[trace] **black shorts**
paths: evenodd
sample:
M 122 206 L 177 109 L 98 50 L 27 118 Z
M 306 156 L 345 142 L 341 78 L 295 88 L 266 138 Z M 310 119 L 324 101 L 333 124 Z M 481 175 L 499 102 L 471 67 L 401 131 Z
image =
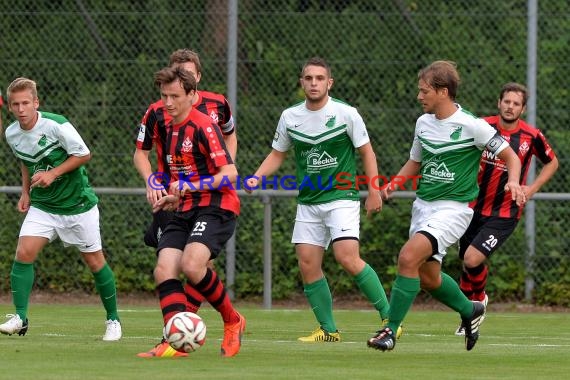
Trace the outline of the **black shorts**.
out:
M 493 216 L 488 217 L 475 213 L 468 228 L 465 233 L 461 238 L 459 242 L 459 257 L 463 260 L 466 251 L 469 245 L 472 245 L 488 258 L 494 252 L 505 242 L 515 229 L 518 223 L 518 219 L 514 218 L 505 218 Z
M 145 233 L 144 238 L 144 243 L 150 247 L 157 248 L 159 240 L 167 225 L 170 220 L 174 217 L 174 213 L 162 210 L 159 211 L 153 214 L 153 218 L 152 222 L 148 227 Z
M 188 243 L 198 242 L 204 244 L 210 251 L 210 259 L 216 258 L 221 250 L 234 233 L 237 221 L 235 213 L 215 207 L 198 207 L 190 211 L 182 213 L 175 213 L 173 218 L 168 224 L 161 237 L 158 244 L 157 252 L 165 248 L 172 248 L 183 250 Z

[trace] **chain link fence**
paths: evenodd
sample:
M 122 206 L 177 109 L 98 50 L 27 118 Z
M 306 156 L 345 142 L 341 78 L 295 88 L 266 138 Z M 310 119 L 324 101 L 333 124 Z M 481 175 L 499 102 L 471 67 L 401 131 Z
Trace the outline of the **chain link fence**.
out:
M 462 79 L 458 100 L 462 106 L 481 116 L 495 113 L 500 86 L 508 81 L 527 82 L 527 67 L 536 67 L 536 125 L 543 130 L 558 155 L 561 169 L 542 192 L 563 194 L 555 200 L 536 200 L 535 253 L 529 258 L 524 222 L 492 261 L 489 290 L 504 299 L 522 300 L 525 296 L 525 280 L 532 279 L 536 286 L 531 297 L 543 299 L 552 289 L 570 284 L 568 266 L 570 206 L 567 200 L 568 158 L 570 143 L 568 100 L 570 47 L 570 6 L 566 0 L 537 1 L 537 57 L 528 54 L 528 5 L 535 2 L 521 0 L 497 1 L 317 0 L 220 0 L 152 1 L 54 0 L 48 1 L 0 0 L 2 33 L 0 40 L 0 85 L 4 90 L 15 77 L 26 76 L 38 81 L 41 109 L 66 115 L 78 129 L 94 154 L 88 168 L 93 187 L 100 189 L 101 223 L 105 250 L 117 276 L 121 292 L 151 292 L 154 252 L 143 245 L 142 234 L 151 216 L 142 191 L 143 184 L 132 163 L 136 130 L 147 106 L 160 96 L 153 84 L 153 74 L 168 63 L 170 52 L 182 47 L 199 51 L 204 69 L 199 88 L 227 94 L 232 85 L 236 90 L 235 99 L 230 99 L 238 126 L 238 166 L 241 175 L 251 174 L 267 154 L 281 110 L 303 99 L 297 81 L 303 61 L 318 54 L 330 62 L 335 80 L 331 95 L 357 107 L 367 124 L 383 175 L 394 174 L 407 159 L 415 121 L 422 111 L 416 101 L 418 70 L 435 59 L 456 60 Z M 264 273 L 264 207 L 271 203 L 271 243 L 272 297 L 280 299 L 303 293 L 290 238 L 296 206 L 293 197 L 268 198 L 242 196 L 242 211 L 235 238 L 235 269 L 229 282 L 237 299 L 254 299 L 263 295 Z M 396 198 L 373 221 L 362 220 L 362 256 L 374 266 L 388 288 L 395 272 L 397 252 L 407 238 L 412 199 Z M 9 275 L 22 216 L 15 210 L 20 182 L 19 167 L 4 141 L 0 146 L 0 220 L 0 293 L 9 294 Z M 54 243 L 43 252 L 36 266 L 36 289 L 64 292 L 76 288 L 90 293 L 93 284 L 77 253 Z M 355 289 L 350 278 L 335 265 L 329 253 L 325 269 L 336 295 L 349 294 Z M 236 57 L 228 56 L 228 22 L 232 2 L 237 4 L 238 39 Z M 460 265 L 453 251 L 449 253 L 444 269 L 457 277 Z M 5 126 L 14 120 L 4 107 L 1 114 Z M 229 260 L 224 254 L 217 263 L 221 273 Z M 281 173 L 293 173 L 292 159 L 282 169 Z M 237 63 L 235 82 L 231 82 L 231 63 Z

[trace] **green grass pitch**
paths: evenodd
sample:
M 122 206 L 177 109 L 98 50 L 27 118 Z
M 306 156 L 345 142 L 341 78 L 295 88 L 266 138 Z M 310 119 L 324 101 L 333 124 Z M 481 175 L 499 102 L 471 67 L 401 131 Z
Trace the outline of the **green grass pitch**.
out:
M 31 304 L 30 309 L 30 329 L 26 336 L 0 336 L 0 379 L 58 379 L 192 379 L 414 379 L 418 380 L 437 379 L 561 379 L 570 376 L 570 316 L 567 312 L 545 313 L 489 312 L 481 330 L 483 335 L 472 352 L 464 350 L 463 338 L 453 335 L 458 323 L 458 316 L 453 311 L 436 311 L 412 310 L 405 321 L 404 334 L 393 352 L 379 352 L 366 347 L 365 341 L 378 326 L 377 314 L 369 310 L 336 310 L 335 314 L 342 339 L 341 343 L 306 344 L 296 341 L 297 337 L 311 332 L 316 326 L 312 313 L 307 308 L 298 310 L 280 309 L 266 310 L 253 306 L 237 305 L 248 320 L 240 354 L 232 358 L 220 358 L 219 348 L 224 328 L 217 313 L 208 306 L 200 312 L 208 327 L 206 344 L 187 358 L 142 359 L 137 357 L 137 353 L 148 349 L 158 342 L 161 331 L 161 317 L 158 308 L 147 306 L 125 306 L 121 308 L 124 338 L 118 342 L 102 342 L 104 327 L 102 306 L 96 305 Z M 12 305 L 2 304 L 0 312 L 11 313 Z

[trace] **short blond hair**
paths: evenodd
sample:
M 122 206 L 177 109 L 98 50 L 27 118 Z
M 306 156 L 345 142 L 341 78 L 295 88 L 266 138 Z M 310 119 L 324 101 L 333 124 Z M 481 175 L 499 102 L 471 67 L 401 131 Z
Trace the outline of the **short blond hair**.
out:
M 30 90 L 34 98 L 34 99 L 38 97 L 37 92 L 37 87 L 36 82 L 30 79 L 23 77 L 19 77 L 14 80 L 7 88 L 7 96 L 9 100 L 12 93 L 21 91 L 26 90 Z

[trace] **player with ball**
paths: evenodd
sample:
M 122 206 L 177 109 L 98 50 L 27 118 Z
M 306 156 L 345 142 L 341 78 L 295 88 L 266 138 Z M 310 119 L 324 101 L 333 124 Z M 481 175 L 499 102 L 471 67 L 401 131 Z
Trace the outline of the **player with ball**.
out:
M 161 305 L 167 303 L 170 317 L 167 324 L 183 331 L 189 318 L 178 319 L 177 313 L 186 311 L 187 298 L 178 275 L 182 272 L 192 285 L 221 315 L 224 322 L 224 336 L 221 347 L 222 356 L 230 357 L 238 353 L 241 346 L 241 339 L 246 323 L 245 318 L 235 310 L 219 277 L 207 265 L 209 260 L 216 258 L 224 245 L 234 232 L 240 208 L 239 198 L 232 183 L 236 181 L 237 170 L 223 140 L 221 131 L 211 118 L 192 106 L 197 85 L 195 75 L 180 67 L 166 67 L 155 74 L 155 83 L 159 89 L 166 109 L 173 120 L 166 125 L 165 157 L 172 177 L 168 186 L 169 194 L 153 204 L 153 211 L 175 211 L 174 216 L 163 232 L 157 248 L 165 271 L 172 274 L 171 278 L 157 285 Z M 164 335 L 175 349 L 192 350 L 199 346 L 192 345 L 193 339 L 184 340 L 180 345 L 167 328 Z M 205 177 L 208 186 L 200 186 Z

